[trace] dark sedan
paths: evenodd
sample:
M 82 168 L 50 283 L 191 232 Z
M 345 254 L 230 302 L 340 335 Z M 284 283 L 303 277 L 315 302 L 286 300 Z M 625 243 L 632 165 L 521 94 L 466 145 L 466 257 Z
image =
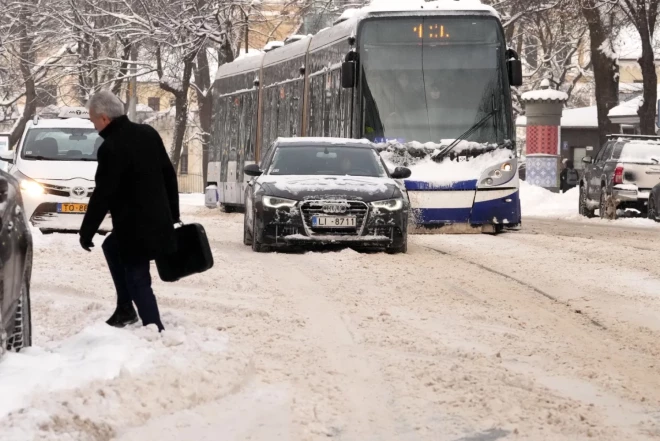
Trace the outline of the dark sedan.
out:
M 380 248 L 392 253 L 405 253 L 407 249 L 407 225 L 409 210 L 409 201 L 404 188 L 394 180 L 410 177 L 410 170 L 400 167 L 390 173 L 374 146 L 367 141 L 318 138 L 279 139 L 265 152 L 261 165 L 247 165 L 244 170 L 246 175 L 255 177 L 248 185 L 245 198 L 244 244 L 252 246 L 254 251 L 266 251 L 274 248 L 334 244 L 362 248 Z
M 8 174 L 0 171 L 0 326 L 0 355 L 6 350 L 18 350 L 31 345 L 31 318 L 29 289 L 32 264 L 32 239 L 24 211 L 18 182 Z

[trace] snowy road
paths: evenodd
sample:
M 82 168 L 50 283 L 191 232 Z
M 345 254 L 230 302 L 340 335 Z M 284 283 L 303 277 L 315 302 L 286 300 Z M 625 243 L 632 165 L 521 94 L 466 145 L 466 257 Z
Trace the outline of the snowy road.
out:
M 203 222 L 212 241 L 216 265 L 210 272 L 173 285 L 155 283 L 167 330 L 162 338 L 150 329 L 115 330 L 101 324 L 113 307 L 113 290 L 100 251 L 100 237 L 91 256 L 79 250 L 75 236 L 38 236 L 33 289 L 35 348 L 7 357 L 0 365 L 0 390 L 10 390 L 11 401 L 0 396 L 0 440 L 275 440 L 446 440 L 451 441 L 660 439 L 660 299 L 660 229 L 649 223 L 577 222 L 526 218 L 523 231 L 496 236 L 478 235 L 412 236 L 408 255 L 362 254 L 351 251 L 297 254 L 256 254 L 242 244 L 242 217 L 189 207 L 185 220 Z

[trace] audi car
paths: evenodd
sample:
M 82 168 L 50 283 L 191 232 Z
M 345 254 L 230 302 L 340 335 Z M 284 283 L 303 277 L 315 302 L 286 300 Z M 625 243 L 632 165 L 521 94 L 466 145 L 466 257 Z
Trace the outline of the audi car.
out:
M 407 249 L 407 226 L 409 211 L 409 202 L 404 186 L 398 181 L 411 176 L 411 170 L 399 166 L 391 172 L 380 157 L 374 145 L 366 140 L 315 138 L 279 138 L 265 151 L 261 164 L 245 165 L 244 174 L 251 177 L 245 195 L 244 242 L 257 252 L 290 247 L 303 247 L 332 244 L 349 246 L 353 248 L 378 248 L 393 253 L 405 253 Z
M 32 264 L 32 240 L 28 223 L 24 212 L 19 182 L 7 173 L 0 171 L 0 345 L 0 356 L 7 350 L 18 350 L 31 345 L 30 281 Z

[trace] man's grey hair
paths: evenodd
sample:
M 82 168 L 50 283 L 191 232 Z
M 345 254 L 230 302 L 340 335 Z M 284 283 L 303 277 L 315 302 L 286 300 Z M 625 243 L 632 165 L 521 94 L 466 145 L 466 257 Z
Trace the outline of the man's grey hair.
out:
M 113 94 L 108 91 L 99 91 L 90 98 L 88 104 L 88 109 L 98 115 L 105 115 L 112 120 L 125 114 L 124 104 Z

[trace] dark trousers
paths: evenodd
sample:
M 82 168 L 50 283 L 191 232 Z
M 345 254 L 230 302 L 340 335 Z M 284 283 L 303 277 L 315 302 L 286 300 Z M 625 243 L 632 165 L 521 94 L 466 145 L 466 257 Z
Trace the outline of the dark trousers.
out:
M 144 326 L 155 323 L 160 331 L 164 329 L 162 324 L 156 299 L 151 286 L 152 281 L 150 273 L 150 261 L 124 262 L 120 256 L 118 240 L 114 234 L 110 234 L 103 243 L 102 247 L 117 293 L 117 306 L 129 304 L 134 302 Z

